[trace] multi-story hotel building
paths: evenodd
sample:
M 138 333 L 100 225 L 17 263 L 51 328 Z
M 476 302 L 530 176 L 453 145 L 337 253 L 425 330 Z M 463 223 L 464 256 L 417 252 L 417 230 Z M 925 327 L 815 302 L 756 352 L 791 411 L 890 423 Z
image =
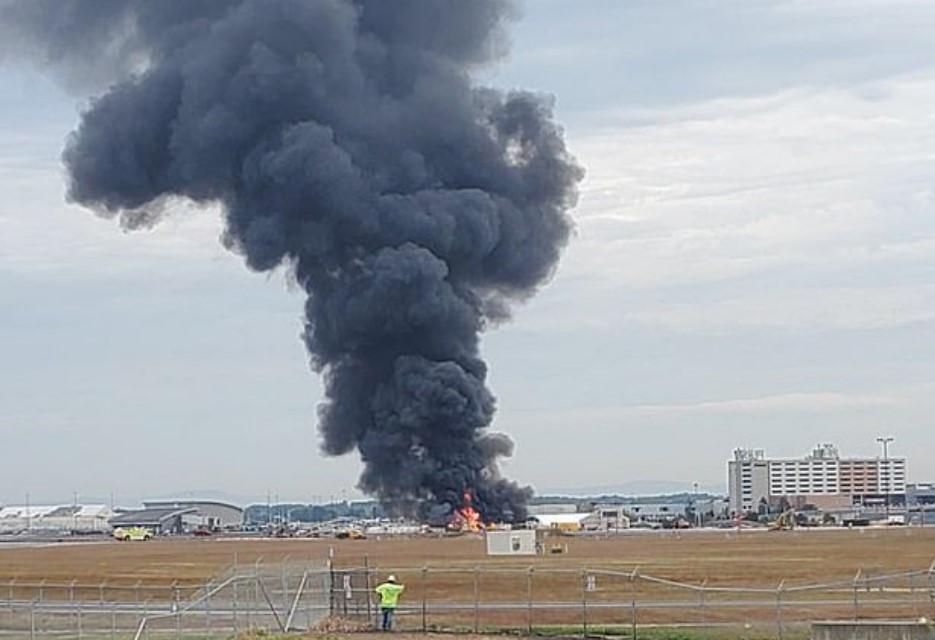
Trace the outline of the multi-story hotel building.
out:
M 768 459 L 763 450 L 740 449 L 734 450 L 734 458 L 728 462 L 728 486 L 730 510 L 735 513 L 744 513 L 757 510 L 762 502 L 776 502 L 784 499 L 797 509 L 807 503 L 822 508 L 846 507 L 854 505 L 899 504 L 904 503 L 906 491 L 906 458 L 841 458 L 836 446 L 822 444 L 815 448 L 810 455 L 799 459 Z

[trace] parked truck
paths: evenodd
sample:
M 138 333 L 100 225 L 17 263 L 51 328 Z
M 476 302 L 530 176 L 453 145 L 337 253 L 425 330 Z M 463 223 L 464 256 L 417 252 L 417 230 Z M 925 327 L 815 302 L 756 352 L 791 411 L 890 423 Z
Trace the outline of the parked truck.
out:
M 121 541 L 145 541 L 151 539 L 153 536 L 153 531 L 145 527 L 119 527 L 114 529 L 112 534 L 115 539 Z

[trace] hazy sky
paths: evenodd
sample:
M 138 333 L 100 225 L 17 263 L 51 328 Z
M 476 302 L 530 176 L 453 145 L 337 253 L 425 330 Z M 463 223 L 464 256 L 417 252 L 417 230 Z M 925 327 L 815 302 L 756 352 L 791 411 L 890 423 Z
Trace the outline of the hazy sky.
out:
M 879 433 L 896 436 L 890 452 L 909 456 L 909 480 L 935 480 L 935 214 L 935 4 L 921 1 L 608 1 L 533 0 L 514 28 L 510 58 L 477 76 L 484 83 L 554 92 L 571 149 L 588 171 L 575 217 L 578 231 L 552 284 L 483 339 L 492 388 L 500 400 L 496 428 L 508 432 L 518 444 L 505 472 L 544 491 L 665 480 L 723 486 L 726 460 L 734 446 L 759 446 L 778 456 L 800 456 L 818 442 L 836 442 L 845 454 L 876 454 Z M 322 391 L 300 341 L 302 298 L 280 270 L 271 276 L 252 273 L 218 244 L 218 212 L 186 209 L 151 231 L 130 233 L 65 202 L 60 150 L 87 97 L 68 94 L 33 70 L 0 65 L 0 502 L 21 502 L 27 490 L 36 502 L 116 494 L 118 502 L 184 490 L 216 490 L 250 498 L 270 492 L 295 499 L 351 495 L 360 466 L 354 456 L 328 460 L 318 453 L 314 411 Z

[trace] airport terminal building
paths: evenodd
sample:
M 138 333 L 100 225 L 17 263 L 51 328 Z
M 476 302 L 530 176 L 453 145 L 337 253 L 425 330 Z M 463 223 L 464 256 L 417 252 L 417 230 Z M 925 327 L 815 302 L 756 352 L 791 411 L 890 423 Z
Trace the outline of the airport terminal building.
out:
M 212 500 L 144 500 L 142 509 L 124 510 L 109 520 L 111 527 L 145 527 L 158 534 L 171 534 L 202 529 L 210 531 L 239 530 L 244 523 L 244 510 L 236 505 Z
M 210 500 L 189 499 L 187 500 L 143 500 L 143 506 L 147 509 L 179 509 L 186 510 L 183 519 L 183 524 L 186 529 L 203 528 L 211 530 L 230 530 L 243 528 L 244 520 L 244 508 L 225 502 Z

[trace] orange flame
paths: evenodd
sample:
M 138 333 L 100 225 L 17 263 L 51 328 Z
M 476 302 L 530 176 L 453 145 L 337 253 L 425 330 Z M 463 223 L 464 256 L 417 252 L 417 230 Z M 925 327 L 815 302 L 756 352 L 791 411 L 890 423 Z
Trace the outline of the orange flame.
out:
M 468 490 L 463 495 L 463 503 L 461 507 L 455 509 L 449 522 L 449 528 L 459 531 L 472 532 L 480 532 L 485 528 L 481 518 L 481 514 L 472 506 L 472 495 Z

